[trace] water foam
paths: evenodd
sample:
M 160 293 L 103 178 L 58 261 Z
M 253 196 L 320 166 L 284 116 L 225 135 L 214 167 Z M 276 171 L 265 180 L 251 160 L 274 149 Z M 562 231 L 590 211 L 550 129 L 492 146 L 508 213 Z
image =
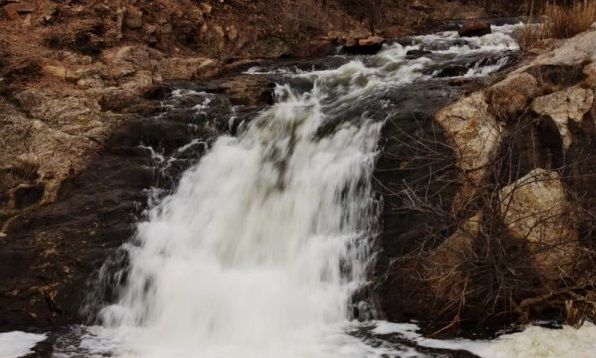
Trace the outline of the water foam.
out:
M 18 331 L 14 331 L 12 332 L 8 332 L 0 333 L 0 357 L 5 358 L 12 358 L 21 357 L 33 353 L 32 348 L 40 342 L 44 341 L 47 337 L 43 334 L 35 334 Z

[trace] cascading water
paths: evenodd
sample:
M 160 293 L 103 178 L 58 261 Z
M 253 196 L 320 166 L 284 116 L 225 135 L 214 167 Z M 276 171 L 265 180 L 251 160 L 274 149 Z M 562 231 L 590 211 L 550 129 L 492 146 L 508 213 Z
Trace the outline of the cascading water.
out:
M 366 283 L 380 202 L 374 195 L 371 180 L 377 154 L 377 144 L 384 121 L 392 115 L 377 94 L 422 79 L 431 79 L 436 72 L 433 68 L 440 59 L 457 60 L 459 56 L 490 51 L 518 49 L 509 34 L 513 26 L 503 26 L 490 36 L 455 43 L 456 33 L 417 37 L 411 46 L 391 45 L 376 56 L 348 62 L 336 69 L 285 74 L 310 85 L 307 91 L 300 92 L 288 84 L 276 88 L 277 103 L 259 114 L 237 137 L 221 136 L 198 164 L 186 171 L 175 191 L 149 210 L 146 220 L 138 224 L 136 236 L 125 247 L 130 263 L 126 270 L 126 282 L 116 303 L 103 308 L 99 314 L 100 326 L 86 328 L 78 348 L 57 348 L 58 357 L 86 356 L 147 357 L 297 357 L 343 357 L 418 356 L 416 350 L 366 343 L 350 332 L 363 326 L 351 321 L 357 302 L 352 302 L 354 293 Z M 494 63 L 472 64 L 465 76 L 485 75 L 507 64 L 504 56 Z M 408 59 L 407 51 L 435 46 L 433 58 Z M 414 340 L 418 339 L 410 326 L 391 328 Z M 248 73 L 262 73 L 270 70 L 255 68 Z M 210 103 L 206 100 L 201 110 Z
M 209 357 L 226 356 L 264 357 L 325 355 L 323 348 L 310 346 L 313 341 L 328 334 L 326 327 L 348 319 L 348 302 L 352 292 L 363 283 L 369 236 L 373 233 L 375 215 L 370 182 L 380 124 L 360 117 L 342 125 L 323 138 L 316 132 L 326 120 L 324 106 L 341 105 L 335 102 L 324 105 L 325 96 L 317 88 L 311 93 L 298 95 L 281 86 L 278 90 L 285 99 L 259 116 L 240 138 L 222 137 L 196 167 L 185 173 L 176 192 L 151 211 L 149 220 L 138 225 L 137 243 L 129 247 L 131 266 L 126 286 L 118 303 L 103 310 L 101 316 L 104 324 L 123 333 L 119 354 L 136 354 L 143 357 L 164 355 Z

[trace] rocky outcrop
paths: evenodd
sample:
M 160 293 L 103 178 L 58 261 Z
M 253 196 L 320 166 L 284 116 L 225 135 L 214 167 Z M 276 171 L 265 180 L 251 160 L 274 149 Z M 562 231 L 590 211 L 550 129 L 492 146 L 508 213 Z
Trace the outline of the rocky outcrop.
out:
M 173 97 L 171 88 L 151 93 L 157 108 L 163 103 L 159 116 L 148 116 L 144 118 L 131 118 L 111 131 L 109 136 L 100 142 L 86 142 L 84 134 L 68 134 L 52 128 L 42 120 L 19 117 L 26 122 L 40 123 L 44 127 L 23 134 L 23 125 L 11 127 L 9 133 L 22 134 L 23 143 L 12 143 L 30 145 L 29 151 L 39 156 L 39 160 L 29 162 L 26 157 L 19 160 L 11 156 L 8 163 L 0 159 L 0 188 L 15 188 L 11 199 L 17 209 L 28 205 L 43 193 L 42 183 L 48 183 L 49 170 L 53 170 L 53 182 L 58 183 L 65 170 L 79 170 L 78 175 L 70 175 L 62 181 L 56 194 L 57 200 L 33 210 L 20 211 L 20 215 L 13 217 L 4 234 L 0 236 L 0 325 L 1 329 L 22 329 L 33 326 L 45 329 L 82 321 L 81 308 L 87 298 L 100 296 L 103 303 L 113 299 L 111 287 L 96 279 L 91 287 L 86 282 L 93 274 L 107 260 L 109 269 L 119 270 L 122 258 L 116 249 L 131 236 L 136 222 L 147 204 L 147 189 L 153 188 L 169 191 L 184 170 L 194 164 L 221 128 L 225 130 L 230 126 L 231 104 L 225 97 L 213 94 L 199 94 L 196 85 L 179 83 L 177 95 Z M 43 114 L 44 100 L 37 103 L 32 99 L 28 100 Z M 23 148 L 13 147 L 8 154 L 18 153 Z M 93 143 L 97 148 L 80 147 Z M 70 115 L 59 111 L 60 115 Z
M 144 105 L 141 95 L 163 81 L 205 79 L 218 73 L 220 67 L 216 61 L 200 57 L 168 57 L 160 51 L 143 46 L 129 45 L 106 50 L 98 59 L 66 51 L 44 61 L 41 71 L 53 80 L 62 83 L 62 90 L 57 90 L 33 87 L 14 91 L 11 102 L 0 101 L 0 121 L 3 125 L 3 139 L 0 143 L 1 159 L 7 169 L 0 173 L 0 182 L 4 183 L 0 192 L 0 224 L 22 211 L 54 200 L 63 181 L 81 172 L 86 166 L 89 159 L 100 150 L 107 139 L 116 128 L 139 112 L 145 114 L 155 110 L 151 105 Z M 24 178 L 14 174 L 23 163 L 35 170 Z M 21 199 L 24 192 L 31 192 L 26 199 Z
M 378 178 L 386 188 L 385 199 L 394 214 L 409 217 L 401 221 L 384 211 L 384 235 L 377 275 L 383 278 L 380 289 L 382 306 L 391 319 L 443 320 L 440 328 L 450 328 L 480 321 L 502 323 L 518 320 L 526 322 L 533 318 L 561 319 L 575 325 L 582 316 L 595 317 L 593 308 L 594 247 L 596 188 L 594 158 L 596 154 L 596 104 L 594 100 L 594 64 L 596 60 L 596 29 L 562 42 L 559 46 L 528 61 L 487 88 L 472 93 L 439 110 L 434 116 L 440 135 L 426 149 L 430 154 L 413 153 L 418 166 L 427 170 L 423 186 L 400 172 L 409 164 L 381 156 L 379 163 L 381 170 L 395 170 L 401 183 L 379 174 Z M 447 169 L 437 169 L 432 159 L 438 156 L 435 147 L 442 138 L 452 151 L 455 173 Z M 402 146 L 411 146 L 409 139 L 396 134 Z M 398 151 L 393 157 L 402 159 L 403 153 Z M 415 221 L 415 229 L 406 221 Z

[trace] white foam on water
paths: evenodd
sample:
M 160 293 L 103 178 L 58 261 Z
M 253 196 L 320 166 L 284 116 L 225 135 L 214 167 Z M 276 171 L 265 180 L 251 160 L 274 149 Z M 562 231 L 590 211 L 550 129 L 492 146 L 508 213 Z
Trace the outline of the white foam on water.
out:
M 373 333 L 383 335 L 396 333 L 420 346 L 439 349 L 458 350 L 464 350 L 484 358 L 524 358 L 528 357 L 537 358 L 587 358 L 596 356 L 596 325 L 588 322 L 578 329 L 566 325 L 561 329 L 552 329 L 530 325 L 521 332 L 502 335 L 493 340 L 477 340 L 461 339 L 443 340 L 426 338 L 419 334 L 417 325 L 405 323 L 399 324 L 381 321 L 377 321 Z
M 21 357 L 34 352 L 31 349 L 37 344 L 47 338 L 45 334 L 35 334 L 18 331 L 11 332 L 0 333 L 0 358 L 12 358 Z
M 156 357 L 180 356 L 189 357 L 362 357 L 364 344 L 353 344 L 357 339 L 343 333 L 349 314 L 349 301 L 354 291 L 364 283 L 370 236 L 374 234 L 376 217 L 371 182 L 378 138 L 382 124 L 361 116 L 340 124 L 329 134 L 319 136 L 318 131 L 328 121 L 322 101 L 332 101 L 330 109 L 348 105 L 347 96 L 327 97 L 328 93 L 364 94 L 371 91 L 372 81 L 358 82 L 360 66 L 353 64 L 339 69 L 332 75 L 320 78 L 312 93 L 297 95 L 287 87 L 279 87 L 278 91 L 283 100 L 256 118 L 240 138 L 222 136 L 199 164 L 185 173 L 176 192 L 152 210 L 148 220 L 138 224 L 137 245 L 128 245 L 131 261 L 128 282 L 118 303 L 104 309 L 101 314 L 105 328 L 95 331 L 96 338 L 83 340 L 87 349 L 100 354 L 106 345 L 96 344 L 104 338 L 110 342 L 120 342 L 113 351 L 117 356 Z

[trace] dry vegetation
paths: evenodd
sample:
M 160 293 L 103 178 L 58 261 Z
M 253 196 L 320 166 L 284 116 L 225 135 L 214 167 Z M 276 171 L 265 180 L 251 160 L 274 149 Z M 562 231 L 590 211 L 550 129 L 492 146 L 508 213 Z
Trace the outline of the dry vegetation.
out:
M 545 6 L 542 14 L 544 18 L 540 24 L 534 24 L 526 26 L 520 33 L 518 39 L 522 48 L 529 48 L 535 46 L 540 40 L 549 39 L 563 39 L 572 37 L 589 29 L 592 24 L 596 21 L 596 2 L 583 0 L 577 1 L 569 5 L 559 5 L 550 3 Z

